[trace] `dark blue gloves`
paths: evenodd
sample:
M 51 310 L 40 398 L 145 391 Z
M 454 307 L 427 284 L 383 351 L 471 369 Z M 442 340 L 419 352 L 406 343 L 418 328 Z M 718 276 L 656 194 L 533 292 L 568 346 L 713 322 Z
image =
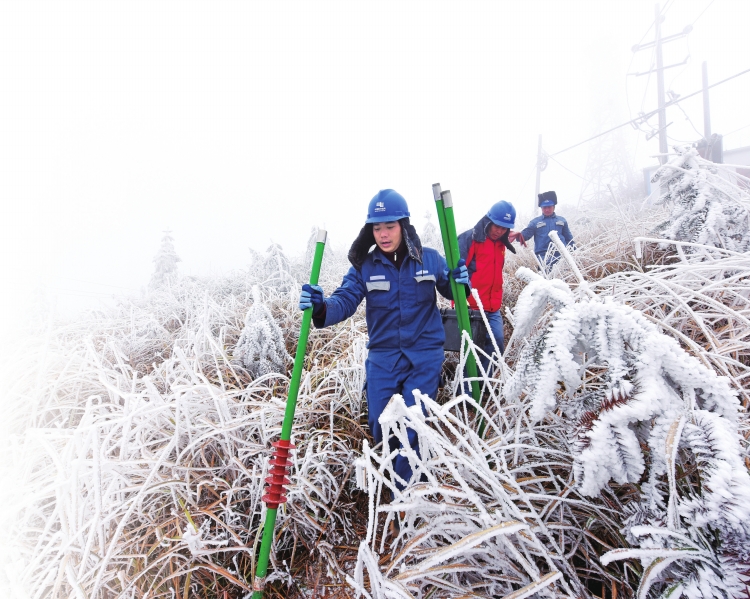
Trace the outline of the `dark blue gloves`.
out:
M 470 283 L 469 276 L 465 261 L 462 257 L 458 262 L 456 267 L 449 273 L 455 282 L 466 286 L 470 288 L 471 287 Z
M 317 314 L 324 309 L 325 305 L 323 290 L 320 286 L 315 285 L 303 284 L 300 296 L 299 309 L 304 311 L 309 308 L 313 307 L 313 314 Z

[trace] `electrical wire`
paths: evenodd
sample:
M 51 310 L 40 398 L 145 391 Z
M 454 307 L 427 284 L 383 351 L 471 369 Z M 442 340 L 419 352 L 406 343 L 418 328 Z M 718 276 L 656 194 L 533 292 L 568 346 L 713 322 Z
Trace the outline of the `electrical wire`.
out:
M 687 69 L 690 65 L 686 62 L 685 66 L 673 77 L 668 86 L 668 91 L 674 94 L 675 93 L 672 89 L 673 85 L 677 78 L 684 74 Z M 696 127 L 685 110 L 678 104 L 676 106 L 683 114 L 691 126 L 696 132 L 699 137 L 703 137 L 703 135 Z M 689 37 L 689 33 L 685 35 L 688 54 L 688 61 L 691 56 Z M 667 130 L 667 138 L 671 140 L 683 143 L 688 142 L 688 140 L 680 140 L 669 135 Z
M 514 199 L 514 202 L 517 202 L 520 196 L 523 192 L 530 178 L 537 166 L 537 161 L 535 161 L 534 165 L 530 171 L 529 174 L 526 179 L 522 186 L 519 190 Z
M 703 137 L 703 133 L 702 133 L 697 129 L 687 113 L 679 104 L 675 106 L 682 112 L 686 119 L 692 127 L 699 137 Z M 667 137 L 676 141 L 681 141 L 683 142 L 688 140 L 678 140 L 668 135 Z
M 636 45 L 636 46 L 640 46 L 640 45 L 656 23 L 657 18 L 664 17 L 674 3 L 674 0 L 669 0 L 660 11 L 659 16 L 654 18 L 644 34 Z M 646 86 L 641 104 L 640 111 L 642 111 L 648 89 L 655 60 L 655 47 L 651 53 L 650 63 L 648 76 L 646 82 Z M 628 80 L 626 75 L 626 98 L 628 105 L 629 116 L 632 118 L 632 110 L 629 105 L 628 86 Z M 626 71 L 630 71 L 635 55 L 634 51 Z
M 722 135 L 724 138 L 732 134 L 747 128 L 750 127 L 750 124 L 748 124 L 746 125 Z
M 564 165 L 555 158 L 551 156 L 550 157 L 551 159 L 564 169 L 580 179 L 587 183 L 591 182 L 584 177 L 576 173 Z
M 644 89 L 644 94 L 641 103 L 639 114 L 643 114 L 643 108 L 647 96 L 655 60 L 654 56 L 656 48 L 652 48 L 651 60 L 648 75 Z M 674 83 L 687 70 L 688 66 L 687 62 L 683 69 L 678 72 L 672 79 L 667 88 L 671 89 Z M 675 0 L 670 0 L 660 11 L 659 17 L 664 17 L 670 8 L 674 7 Z M 632 120 L 632 111 L 630 104 L 628 86 L 629 81 L 626 75 L 626 83 L 625 87 L 628 110 L 629 115 Z M 711 0 L 701 13 L 697 16 L 689 26 L 692 27 L 710 7 L 715 0 Z M 656 22 L 655 18 L 637 45 L 640 45 L 643 40 Z M 635 128 L 644 133 L 653 133 L 653 129 L 649 132 L 643 130 L 640 123 L 634 123 Z M 689 41 L 689 34 L 686 34 L 686 41 L 688 52 L 688 60 L 691 55 Z M 686 118 L 694 129 L 696 128 L 683 109 Z M 627 70 L 630 71 L 634 57 L 633 55 Z
M 683 75 L 690 65 L 689 60 L 691 56 L 691 53 L 689 41 L 689 33 L 685 35 L 688 55 L 688 60 L 681 70 L 674 75 L 670 82 L 667 87 L 670 91 L 674 83 L 679 77 Z
M 710 7 L 713 4 L 715 0 L 711 0 L 704 10 L 698 15 L 690 25 L 694 25 Z
M 552 154 L 548 154 L 548 157 L 553 157 L 600 137 L 627 125 L 635 123 L 639 120 L 645 120 L 658 113 L 659 108 L 646 114 L 642 117 L 628 121 L 573 145 Z M 666 103 L 663 108 L 672 106 L 687 99 L 703 92 L 702 89 Z M 750 72 L 750 68 L 747 69 L 716 83 L 710 85 L 705 89 L 710 89 L 727 82 L 737 77 Z
M 628 108 L 628 115 L 632 120 L 632 109 L 630 105 L 630 100 L 629 96 L 628 83 L 629 82 L 628 75 L 626 75 L 625 88 L 627 108 Z M 654 18 L 644 34 L 636 45 L 637 47 L 641 44 L 652 28 L 656 23 L 656 18 Z M 649 71 L 649 75 L 646 81 L 646 91 L 644 91 L 644 96 L 642 101 L 640 110 L 642 111 L 645 100 L 646 94 L 650 80 L 651 73 Z M 632 52 L 631 60 L 627 68 L 627 72 L 629 72 L 632 66 L 636 53 Z M 651 65 L 648 71 L 652 70 L 654 59 L 654 50 L 652 50 L 651 59 Z

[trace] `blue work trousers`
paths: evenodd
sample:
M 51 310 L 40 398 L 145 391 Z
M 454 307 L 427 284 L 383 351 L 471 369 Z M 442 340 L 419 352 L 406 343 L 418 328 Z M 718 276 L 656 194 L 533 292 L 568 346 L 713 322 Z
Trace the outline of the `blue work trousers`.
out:
M 495 352 L 490 332 L 494 337 L 501 355 L 504 351 L 504 341 L 503 320 L 500 310 L 485 313 L 490 327 L 483 349 L 490 356 Z M 486 372 L 490 360 L 481 355 L 480 361 Z
M 404 354 L 400 355 L 392 368 L 388 369 L 393 360 L 383 359 L 386 355 L 371 350 L 366 361 L 368 422 L 375 445 L 383 440 L 382 428 L 379 422 L 379 417 L 394 394 L 401 394 L 407 407 L 415 405 L 414 390 L 418 390 L 434 400 L 437 395 L 444 356 L 442 347 L 432 350 L 419 351 L 418 359 L 413 359 L 415 364 Z M 412 470 L 407 457 L 398 454 L 394 460 L 394 471 L 408 483 L 412 476 Z M 415 431 L 409 428 L 408 435 L 410 446 L 419 454 L 418 439 Z M 399 440 L 392 436 L 388 444 L 391 451 L 401 447 Z M 395 480 L 398 489 L 403 489 L 405 485 Z
M 504 336 L 502 316 L 500 310 L 493 312 L 485 312 L 490 327 L 484 344 L 481 348 L 488 356 L 492 356 L 495 352 L 490 334 L 494 336 L 501 355 L 504 351 Z M 480 363 L 486 373 L 488 369 L 490 359 L 479 353 Z M 471 395 L 471 385 L 466 381 L 463 385 L 463 392 L 468 395 Z M 466 367 L 464 367 L 464 377 L 469 377 Z M 481 378 L 481 371 L 477 367 L 477 373 Z

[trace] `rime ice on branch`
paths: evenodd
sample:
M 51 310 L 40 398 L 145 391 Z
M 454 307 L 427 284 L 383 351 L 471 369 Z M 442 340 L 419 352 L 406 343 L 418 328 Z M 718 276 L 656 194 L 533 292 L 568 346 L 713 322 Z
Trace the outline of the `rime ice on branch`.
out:
M 722 377 L 685 352 L 673 338 L 665 336 L 637 310 L 595 297 L 574 303 L 572 293 L 562 294 L 559 281 L 547 281 L 525 268 L 517 274 L 530 283 L 519 298 L 515 318 L 517 329 L 531 331 L 540 314 L 545 294 L 553 308 L 539 334 L 529 341 L 503 391 L 508 401 L 517 403 L 525 393 L 532 419 L 541 422 L 550 411 L 560 409 L 568 421 L 576 482 L 584 495 L 594 497 L 612 482 L 639 486 L 640 498 L 631 504 L 624 530 L 631 542 L 650 552 L 627 550 L 608 553 L 603 562 L 638 556 L 647 566 L 654 558 L 670 559 L 661 577 L 644 575 L 642 584 L 654 584 L 663 591 L 669 579 L 683 581 L 689 597 L 705 597 L 699 590 L 707 583 L 722 596 L 731 598 L 742 585 L 740 574 L 750 556 L 750 477 L 741 456 L 737 423 L 740 404 L 726 377 Z M 696 564 L 695 551 L 701 552 L 701 562 Z
M 750 247 L 750 193 L 731 182 L 733 174 L 721 165 L 717 165 L 700 157 L 696 149 L 677 147 L 678 156 L 657 170 L 651 181 L 662 186 L 661 204 L 671 207 L 670 217 L 655 228 L 655 232 L 660 233 L 664 238 L 712 246 L 738 252 L 746 252 Z

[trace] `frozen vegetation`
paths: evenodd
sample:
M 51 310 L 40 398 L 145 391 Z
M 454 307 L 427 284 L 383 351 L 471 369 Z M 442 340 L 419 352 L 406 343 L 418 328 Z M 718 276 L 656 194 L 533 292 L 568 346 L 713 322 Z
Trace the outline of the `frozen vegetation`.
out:
M 684 149 L 654 177 L 661 194 L 646 206 L 618 201 L 596 208 L 596 217 L 572 222 L 579 247 L 545 279 L 536 271 L 530 250 L 509 258 L 506 265 L 507 349 L 504 360 L 481 375 L 483 406 L 460 394 L 462 356 L 449 354 L 444 371 L 447 382 L 437 398 L 418 396 L 429 416 L 410 409 L 395 395 L 381 419 L 386 432 L 403 438 L 410 427 L 419 433 L 421 457 L 410 451 L 416 482 L 401 493 L 391 482 L 391 454 L 369 442 L 362 391 L 367 340 L 363 308 L 347 322 L 311 334 L 292 439 L 295 444 L 289 501 L 280 508 L 266 597 L 469 598 L 512 597 L 747 597 L 750 576 L 750 463 L 748 418 L 750 363 L 750 268 L 747 182 Z M 278 438 L 301 317 L 297 305 L 300 284 L 308 279 L 315 233 L 305 255 L 292 259 L 275 243 L 264 253 L 252 252 L 248 271 L 210 279 L 179 277 L 167 246 L 148 295 L 68 323 L 41 319 L 3 365 L 3 468 L 0 589 L 5 598 L 249 597 L 264 508 L 260 499 L 272 441 Z M 327 247 L 320 283 L 330 294 L 347 268 L 345 251 Z M 440 239 L 433 223 L 425 238 Z

